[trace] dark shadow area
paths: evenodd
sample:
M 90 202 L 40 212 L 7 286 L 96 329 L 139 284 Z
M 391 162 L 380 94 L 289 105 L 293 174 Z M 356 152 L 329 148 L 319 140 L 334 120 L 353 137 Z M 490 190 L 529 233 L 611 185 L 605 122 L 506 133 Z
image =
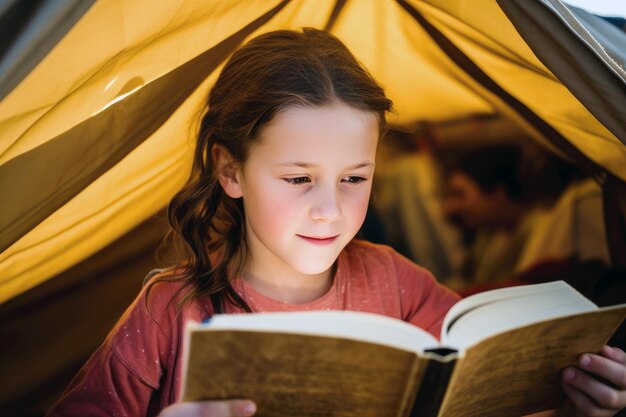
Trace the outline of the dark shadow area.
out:
M 41 416 L 56 400 L 82 365 L 102 342 L 115 323 L 140 290 L 143 278 L 149 271 L 157 266 L 155 251 L 162 241 L 166 228 L 165 214 L 159 214 L 141 224 L 104 249 L 74 267 L 0 306 L 0 373 L 3 377 L 0 383 L 0 416 L 27 417 Z

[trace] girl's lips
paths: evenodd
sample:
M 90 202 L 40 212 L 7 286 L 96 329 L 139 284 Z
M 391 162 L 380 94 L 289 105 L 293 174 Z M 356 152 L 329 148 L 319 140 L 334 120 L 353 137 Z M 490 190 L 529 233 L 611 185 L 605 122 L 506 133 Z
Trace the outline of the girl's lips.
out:
M 318 245 L 327 245 L 332 243 L 337 239 L 338 235 L 326 238 L 321 238 L 309 237 L 300 235 L 296 235 L 299 237 L 308 242 Z

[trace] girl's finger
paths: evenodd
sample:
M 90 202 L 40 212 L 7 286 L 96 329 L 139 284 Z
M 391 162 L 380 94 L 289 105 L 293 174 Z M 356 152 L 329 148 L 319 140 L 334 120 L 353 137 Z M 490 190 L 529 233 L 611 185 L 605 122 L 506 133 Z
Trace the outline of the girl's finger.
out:
M 565 415 L 569 416 L 592 417 L 597 417 L 612 416 L 613 413 L 602 410 L 589 397 L 579 390 L 566 382 L 563 382 L 562 385 L 565 392 L 568 397 L 569 402 L 564 405 L 565 410 Z
M 197 403 L 201 408 L 202 406 L 204 412 L 203 416 L 214 416 L 212 415 L 220 416 L 245 417 L 254 415 L 256 411 L 256 406 L 253 401 L 245 400 L 227 400 L 223 401 L 210 401 Z
M 577 389 L 595 402 L 597 406 L 602 409 L 615 411 L 626 406 L 626 392 L 619 391 L 608 385 L 598 380 L 592 376 L 581 370 L 576 368 L 569 367 L 564 370 L 563 375 L 564 386 L 569 385 Z
M 580 368 L 592 374 L 599 376 L 615 386 L 620 390 L 626 390 L 626 365 L 611 358 L 592 354 L 583 354 L 578 360 Z M 622 356 L 618 354 L 610 351 L 609 355 Z M 602 353 L 606 353 L 604 347 Z
M 241 417 L 252 416 L 256 411 L 256 407 L 255 403 L 249 400 L 221 400 L 217 401 L 181 402 L 165 408 L 159 417 Z
M 619 363 L 626 365 L 626 353 L 622 350 L 616 347 L 613 347 L 606 345 L 601 349 L 601 355 L 605 357 L 613 360 Z

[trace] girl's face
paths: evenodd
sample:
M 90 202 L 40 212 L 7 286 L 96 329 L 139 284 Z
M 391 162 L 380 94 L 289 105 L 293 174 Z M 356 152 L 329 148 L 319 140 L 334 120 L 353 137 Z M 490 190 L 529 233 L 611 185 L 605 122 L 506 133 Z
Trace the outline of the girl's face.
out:
M 340 102 L 335 102 L 329 105 L 318 107 L 290 107 L 281 112 L 262 130 L 260 141 L 252 147 L 248 159 L 237 176 L 245 211 L 248 252 L 250 256 L 246 261 L 246 270 L 256 275 L 269 274 L 287 277 L 291 274 L 320 275 L 328 276 L 331 267 L 341 251 L 355 235 L 364 221 L 371 189 L 379 130 L 378 120 L 374 113 L 358 110 Z

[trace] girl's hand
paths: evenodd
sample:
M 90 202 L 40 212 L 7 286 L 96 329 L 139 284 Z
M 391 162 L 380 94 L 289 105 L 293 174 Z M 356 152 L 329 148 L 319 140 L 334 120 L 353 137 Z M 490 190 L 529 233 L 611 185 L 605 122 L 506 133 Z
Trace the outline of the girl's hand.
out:
M 180 402 L 167 407 L 161 411 L 158 417 L 245 417 L 254 415 L 256 411 L 256 407 L 255 403 L 249 400 L 221 400 L 218 401 Z
M 608 346 L 604 346 L 599 354 L 584 354 L 579 358 L 578 367 L 569 367 L 564 369 L 562 377 L 562 384 L 567 398 L 560 410 L 563 415 L 570 417 L 598 417 L 613 416 L 620 410 L 626 407 L 626 353 L 619 349 Z

